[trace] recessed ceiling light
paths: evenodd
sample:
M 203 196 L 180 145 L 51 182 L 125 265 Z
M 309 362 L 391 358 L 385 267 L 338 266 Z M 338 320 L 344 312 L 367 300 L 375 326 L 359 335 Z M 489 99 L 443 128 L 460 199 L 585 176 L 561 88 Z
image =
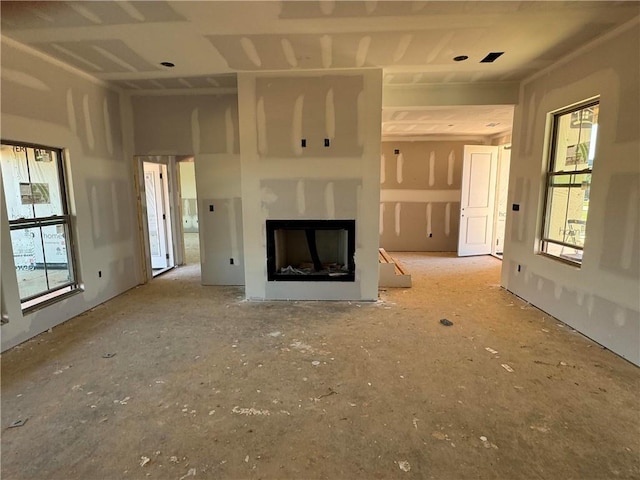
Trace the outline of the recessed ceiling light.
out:
M 453 58 L 454 61 L 458 62 L 463 61 L 468 59 L 469 57 L 465 55 L 461 55 Z
M 159 64 L 165 67 L 171 68 L 175 67 L 175 64 L 171 62 L 166 61 L 162 62 Z

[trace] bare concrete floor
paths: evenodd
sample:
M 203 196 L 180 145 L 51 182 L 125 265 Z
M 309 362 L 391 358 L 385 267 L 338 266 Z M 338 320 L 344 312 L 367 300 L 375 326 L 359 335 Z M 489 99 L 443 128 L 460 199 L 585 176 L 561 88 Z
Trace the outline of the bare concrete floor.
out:
M 198 265 L 176 269 L 2 355 L 2 479 L 12 479 L 299 479 L 409 478 L 444 479 L 599 479 L 640 477 L 639 369 L 498 287 L 500 262 L 492 257 L 456 258 L 447 254 L 399 254 L 414 279 L 414 288 L 382 291 L 380 303 L 318 302 L 243 302 L 243 288 L 200 286 Z M 29 419 L 22 427 L 8 428 L 17 419 Z M 439 323 L 441 317 L 454 322 L 448 328 Z

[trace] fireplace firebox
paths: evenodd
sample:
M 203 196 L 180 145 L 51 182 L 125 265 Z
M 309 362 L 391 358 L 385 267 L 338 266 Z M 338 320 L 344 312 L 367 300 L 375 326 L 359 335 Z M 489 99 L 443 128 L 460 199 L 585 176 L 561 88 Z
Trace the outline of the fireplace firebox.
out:
M 355 220 L 266 220 L 267 258 L 268 281 L 355 281 Z

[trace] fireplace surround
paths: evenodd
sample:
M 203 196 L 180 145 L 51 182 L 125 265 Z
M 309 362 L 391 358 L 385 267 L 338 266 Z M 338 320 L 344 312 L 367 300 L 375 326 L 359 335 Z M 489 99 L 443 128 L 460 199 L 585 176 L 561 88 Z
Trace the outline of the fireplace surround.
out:
M 267 267 L 268 281 L 326 281 L 355 282 L 355 220 L 266 220 Z

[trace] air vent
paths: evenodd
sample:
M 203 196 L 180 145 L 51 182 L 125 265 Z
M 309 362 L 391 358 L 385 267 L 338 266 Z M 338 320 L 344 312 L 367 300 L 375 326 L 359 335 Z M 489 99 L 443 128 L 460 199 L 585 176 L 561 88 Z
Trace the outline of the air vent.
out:
M 481 63 L 491 63 L 493 62 L 502 55 L 505 53 L 503 52 L 491 52 L 485 56 L 480 62 Z

